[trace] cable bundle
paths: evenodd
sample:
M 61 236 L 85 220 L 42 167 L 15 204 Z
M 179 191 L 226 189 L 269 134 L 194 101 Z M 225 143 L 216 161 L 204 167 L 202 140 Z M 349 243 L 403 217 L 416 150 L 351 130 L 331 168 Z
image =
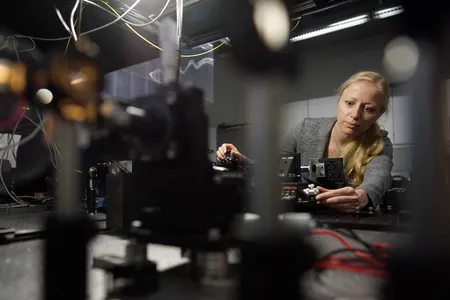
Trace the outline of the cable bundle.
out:
M 354 232 L 350 231 L 348 237 L 355 240 L 364 246 L 367 250 L 354 249 L 345 239 L 335 232 L 327 230 L 313 230 L 312 235 L 325 235 L 333 237 L 345 247 L 334 251 L 333 251 L 321 258 L 315 265 L 316 270 L 320 272 L 320 271 L 332 269 L 339 270 L 385 278 L 389 276 L 385 263 L 389 256 L 390 245 L 383 243 L 379 243 L 369 244 L 360 239 Z M 344 253 L 351 253 L 355 255 L 353 257 L 343 256 L 337 256 Z
M 13 138 L 8 139 L 8 142 L 6 146 L 1 146 L 0 150 L 4 150 L 0 158 L 0 170 L 1 170 L 4 160 L 6 160 L 9 153 L 14 153 L 18 147 L 23 145 L 29 142 L 37 136 L 41 132 L 46 135 L 47 134 L 44 128 L 44 124 L 45 120 L 41 117 L 40 112 L 36 109 L 37 116 L 39 120 L 38 124 L 27 115 L 27 110 L 25 110 L 17 121 L 11 133 L 11 136 L 18 134 L 19 126 L 23 120 L 29 120 L 27 121 L 35 126 L 32 132 L 22 138 L 16 143 Z M 47 169 L 49 161 L 51 162 L 56 169 L 58 168 L 56 155 L 60 155 L 56 145 L 52 144 L 48 144 L 48 148 L 50 156 L 50 161 L 43 159 L 37 160 L 38 163 L 30 168 L 30 171 L 25 174 L 16 174 L 15 181 L 29 180 L 35 178 L 37 174 L 44 172 Z M 0 171 L 0 180 L 5 190 L 12 200 L 19 205 L 8 207 L 20 207 L 29 205 L 30 204 L 23 199 L 42 200 L 35 197 L 27 196 L 17 196 L 7 185 L 3 177 L 3 173 Z M 46 201 L 50 199 L 43 199 Z

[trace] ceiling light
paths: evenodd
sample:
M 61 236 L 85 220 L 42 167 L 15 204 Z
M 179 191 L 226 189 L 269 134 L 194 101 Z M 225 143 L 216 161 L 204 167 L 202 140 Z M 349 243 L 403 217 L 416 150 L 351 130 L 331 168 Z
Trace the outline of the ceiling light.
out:
M 338 31 L 356 26 L 361 25 L 368 22 L 372 20 L 367 14 L 331 24 L 321 29 L 305 33 L 295 37 L 291 38 L 291 42 L 295 42 L 308 39 L 319 36 Z M 404 12 L 403 6 L 398 6 L 376 11 L 373 14 L 373 19 L 382 19 L 400 14 Z
M 336 26 L 340 26 L 347 23 L 356 21 L 369 18 L 367 14 L 365 14 L 353 18 L 347 19 L 346 20 L 337 22 L 330 25 L 328 27 Z
M 331 24 L 323 28 L 302 34 L 297 36 L 290 39 L 291 42 L 295 42 L 312 38 L 334 32 L 353 27 L 364 24 L 374 19 L 382 19 L 386 18 L 400 14 L 404 12 L 404 8 L 401 6 L 396 6 L 390 8 L 378 10 L 373 13 L 371 18 L 366 14 L 355 17 L 334 23 Z M 225 39 L 229 41 L 228 37 L 223 39 Z
M 374 19 L 381 19 L 393 16 L 400 14 L 404 12 L 404 10 L 402 6 L 395 6 L 397 7 L 393 7 L 376 11 L 375 11 L 373 15 Z
M 305 33 L 300 35 L 293 38 L 291 38 L 291 42 L 295 42 L 308 39 L 319 36 L 327 34 L 345 29 L 360 25 L 366 23 L 370 20 L 367 14 L 366 15 L 360 16 L 329 25 L 328 26 L 321 29 Z

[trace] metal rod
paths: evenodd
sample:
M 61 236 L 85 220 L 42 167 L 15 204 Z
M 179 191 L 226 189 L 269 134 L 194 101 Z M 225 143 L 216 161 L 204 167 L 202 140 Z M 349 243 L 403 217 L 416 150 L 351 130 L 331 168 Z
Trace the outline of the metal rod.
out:
M 255 82 L 247 89 L 246 109 L 249 113 L 249 123 L 253 124 L 249 128 L 247 142 L 251 157 L 255 159 L 256 163 L 254 169 L 256 190 L 252 193 L 249 205 L 251 211 L 259 215 L 262 221 L 262 226 L 268 226 L 269 229 L 276 226 L 278 216 L 281 212 L 281 204 L 279 200 L 280 194 L 280 183 L 277 175 L 279 171 L 279 164 L 275 159 L 279 153 L 279 114 L 281 103 L 281 99 L 286 99 L 283 95 L 286 90 L 282 78 L 279 74 L 275 74 L 266 78 L 256 80 L 252 79 Z
M 78 170 L 80 158 L 79 156 L 77 132 L 75 124 L 59 118 L 56 128 L 56 143 L 58 144 L 62 159 L 59 163 L 59 172 L 57 177 L 58 183 L 56 187 L 57 191 L 56 196 L 56 208 L 58 216 L 63 218 L 71 216 L 75 214 L 79 205 L 80 193 L 79 176 L 76 176 L 75 170 Z
M 415 146 L 413 166 L 414 173 L 412 178 L 413 188 L 412 193 L 415 219 L 414 226 L 414 239 L 417 249 L 421 247 L 432 248 L 450 249 L 450 232 L 449 219 L 450 203 L 445 191 L 446 166 L 445 159 L 445 147 L 443 138 L 444 120 L 441 113 L 443 104 L 441 92 L 442 80 L 440 71 L 439 52 L 438 46 L 422 40 L 418 41 L 420 46 L 420 58 L 419 69 L 410 84 L 410 89 L 412 120 L 420 120 L 420 122 L 413 121 L 411 129 L 414 134 Z
M 178 52 L 176 66 L 177 66 L 176 71 L 177 69 L 176 76 L 176 83 L 178 84 L 179 83 L 181 60 L 181 41 L 182 37 L 183 21 L 183 13 L 184 15 L 183 8 L 183 0 L 176 0 L 176 10 L 177 22 L 176 43 L 176 48 Z
M 178 53 L 177 49 L 176 36 L 176 25 L 174 21 L 170 18 L 166 18 L 162 20 L 159 30 L 159 40 L 162 47 L 163 51 L 161 51 L 161 62 L 163 73 L 163 82 L 166 86 L 177 80 L 177 74 L 179 71 L 177 68 L 177 62 L 176 64 Z
M 424 253 L 439 250 L 446 254 L 450 249 L 450 201 L 448 201 L 448 185 L 446 188 L 445 181 L 448 174 L 446 160 L 444 134 L 444 118 L 442 113 L 444 110 L 443 73 L 445 66 L 445 33 L 448 18 L 446 14 L 448 6 L 446 2 L 439 2 L 437 6 L 427 4 L 420 1 L 407 1 L 405 5 L 406 25 L 407 32 L 415 41 L 419 50 L 418 56 L 419 60 L 414 75 L 409 83 L 409 106 L 411 114 L 411 130 L 414 140 L 414 153 L 411 193 L 413 205 L 413 244 L 411 248 L 413 252 L 420 257 L 425 257 Z M 420 21 L 424 18 L 430 19 L 426 27 L 420 25 Z

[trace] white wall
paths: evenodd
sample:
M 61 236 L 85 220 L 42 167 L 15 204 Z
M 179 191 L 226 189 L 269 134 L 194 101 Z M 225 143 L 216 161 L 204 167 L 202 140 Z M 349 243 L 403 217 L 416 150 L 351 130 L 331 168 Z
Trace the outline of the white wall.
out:
M 354 41 L 320 47 L 314 50 L 303 51 L 299 50 L 299 75 L 286 92 L 286 98 L 281 100 L 286 103 L 296 102 L 302 100 L 320 99 L 329 97 L 335 94 L 341 83 L 354 73 L 364 70 L 369 70 L 384 73 L 382 61 L 385 46 L 391 39 L 391 34 L 381 34 Z M 249 81 L 247 76 L 243 74 L 230 57 L 219 57 L 215 59 L 214 86 L 214 104 L 208 105 L 207 110 L 212 125 L 216 125 L 222 122 L 233 124 L 246 122 L 246 114 L 244 104 L 245 90 Z
M 283 105 L 281 114 L 282 114 L 281 132 L 286 132 L 307 117 L 335 117 L 336 113 L 337 97 L 335 96 L 326 97 L 313 99 L 288 103 Z M 408 145 L 412 143 L 412 138 L 408 123 L 410 122 L 406 107 L 408 103 L 407 97 L 401 96 L 394 96 L 391 100 L 388 113 L 382 116 L 379 121 L 380 126 L 390 134 L 388 135 L 395 147 Z

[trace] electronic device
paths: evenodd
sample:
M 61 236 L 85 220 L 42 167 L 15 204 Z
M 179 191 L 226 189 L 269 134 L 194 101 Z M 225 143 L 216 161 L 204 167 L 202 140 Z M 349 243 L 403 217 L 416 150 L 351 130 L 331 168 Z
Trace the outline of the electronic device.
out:
M 280 161 L 280 168 L 279 177 L 281 181 L 281 199 L 292 203 L 293 210 L 300 204 L 317 204 L 315 197 L 318 193 L 316 186 L 320 186 L 331 189 L 340 188 L 346 186 L 346 182 L 343 167 L 343 158 L 327 158 L 321 159 L 317 162 L 312 162 L 303 166 L 300 153 L 290 155 L 282 155 Z
M 322 158 L 316 163 L 310 163 L 308 167 L 309 169 L 309 173 L 306 179 L 311 182 L 329 189 L 335 189 L 344 187 L 348 185 L 348 183 L 345 177 L 344 172 L 343 158 Z
M 384 213 L 395 214 L 399 215 L 399 219 L 403 221 L 409 221 L 411 218 L 410 214 L 411 206 L 409 202 L 410 198 L 408 194 L 408 190 L 410 189 L 411 182 L 407 177 L 396 175 L 398 176 L 393 176 L 391 188 L 386 192 L 381 201 L 380 206 L 380 210 Z

